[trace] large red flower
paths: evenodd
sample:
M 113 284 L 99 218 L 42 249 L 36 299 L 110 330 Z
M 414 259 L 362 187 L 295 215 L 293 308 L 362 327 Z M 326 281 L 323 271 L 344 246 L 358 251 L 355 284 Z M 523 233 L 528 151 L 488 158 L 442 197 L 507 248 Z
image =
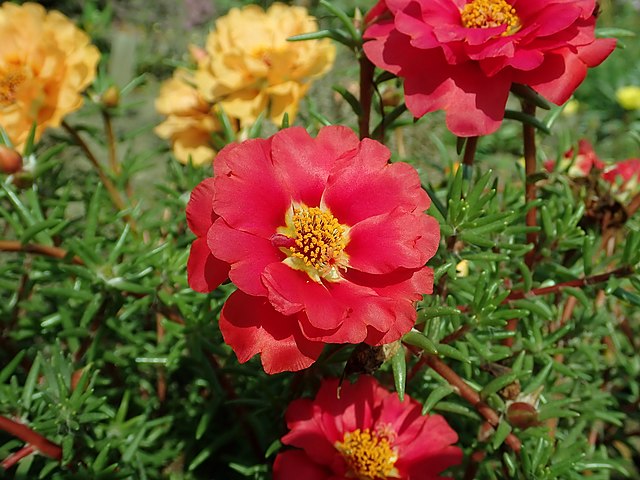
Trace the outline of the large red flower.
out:
M 274 465 L 274 480 L 336 480 L 343 479 L 380 480 L 398 478 L 409 480 L 431 480 L 449 478 L 439 476 L 442 471 L 461 462 L 462 451 L 453 445 L 459 438 L 441 415 L 422 415 L 420 403 L 405 395 L 404 402 L 399 400 L 397 393 L 387 391 L 372 377 L 363 376 L 354 384 L 343 384 L 338 396 L 338 380 L 325 380 L 314 400 L 303 399 L 292 402 L 285 413 L 289 431 L 282 439 L 283 443 L 300 449 L 284 451 L 277 456 Z
M 596 3 L 592 0 L 381 0 L 367 16 L 369 26 L 365 32 L 364 52 L 374 64 L 403 78 L 407 107 L 417 117 L 439 109 L 446 110 L 447 127 L 458 136 L 474 136 L 493 133 L 502 121 L 509 91 L 513 83 L 527 85 L 557 105 L 564 103 L 584 79 L 588 67 L 598 66 L 615 48 L 615 39 L 594 39 Z
M 388 163 L 390 153 L 386 147 L 370 139 L 360 141 L 350 129 L 335 126 L 323 128 L 314 140 L 303 128 L 286 128 L 268 139 L 255 139 L 228 146 L 219 153 L 214 162 L 214 178 L 206 180 L 194 190 L 186 212 L 190 226 L 199 238 L 193 243 L 188 266 L 191 287 L 201 292 L 213 289 L 228 275 L 238 288 L 227 301 L 221 313 L 219 325 L 226 342 L 233 348 L 242 363 L 260 352 L 265 370 L 270 373 L 305 368 L 315 361 L 325 343 L 365 343 L 379 345 L 395 341 L 412 328 L 416 318 L 415 302 L 432 291 L 433 273 L 425 264 L 437 251 L 439 240 L 439 227 L 436 220 L 424 213 L 431 201 L 421 186 L 417 171 L 405 163 Z

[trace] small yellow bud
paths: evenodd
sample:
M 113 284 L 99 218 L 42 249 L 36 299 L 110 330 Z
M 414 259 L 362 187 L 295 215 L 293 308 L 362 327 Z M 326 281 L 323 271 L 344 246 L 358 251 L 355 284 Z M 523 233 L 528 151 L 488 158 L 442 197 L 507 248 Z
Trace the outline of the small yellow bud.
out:
M 616 98 L 618 102 L 624 109 L 629 110 L 640 110 L 640 86 L 626 86 L 619 88 L 616 92 Z
M 103 92 L 101 96 L 101 101 L 104 107 L 111 108 L 117 107 L 119 105 L 120 97 L 120 92 L 118 87 L 112 85 Z

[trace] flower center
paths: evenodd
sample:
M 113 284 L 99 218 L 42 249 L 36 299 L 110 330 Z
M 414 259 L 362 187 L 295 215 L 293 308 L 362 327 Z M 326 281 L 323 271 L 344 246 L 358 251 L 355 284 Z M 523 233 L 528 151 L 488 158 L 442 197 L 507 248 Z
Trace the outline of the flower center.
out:
M 15 101 L 17 88 L 27 78 L 21 68 L 15 66 L 11 66 L 5 70 L 0 70 L 0 107 L 11 105 Z
M 507 29 L 502 33 L 502 37 L 516 33 L 520 28 L 520 20 L 516 13 L 516 9 L 504 0 L 474 0 L 465 5 L 461 12 L 462 25 L 467 28 L 489 28 L 507 25 Z
M 309 207 L 302 205 L 294 205 L 287 215 L 285 227 L 280 227 L 277 234 L 272 237 L 272 244 L 282 249 L 289 256 L 285 261 L 291 268 L 306 271 L 313 280 L 320 283 L 322 278 L 332 281 L 337 281 L 340 277 L 339 268 L 346 268 L 348 257 L 344 250 L 348 242 L 348 227 L 342 224 L 326 209 L 318 207 Z
M 335 447 L 341 453 L 349 468 L 349 475 L 361 480 L 376 480 L 392 478 L 399 478 L 398 472 L 394 465 L 398 458 L 396 451 L 392 447 L 390 441 L 391 436 L 387 436 L 384 432 L 372 432 L 368 429 L 354 431 L 346 433 L 342 442 L 336 442 Z

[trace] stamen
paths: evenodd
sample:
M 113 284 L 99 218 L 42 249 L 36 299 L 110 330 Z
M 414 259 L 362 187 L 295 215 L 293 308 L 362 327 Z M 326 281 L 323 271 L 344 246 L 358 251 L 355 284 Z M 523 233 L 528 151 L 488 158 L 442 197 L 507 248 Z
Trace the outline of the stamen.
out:
M 318 207 L 308 207 L 304 205 L 294 205 L 286 220 L 287 227 L 281 227 L 271 239 L 272 244 L 283 250 L 289 257 L 285 262 L 293 268 L 306 271 L 314 281 L 320 282 L 322 277 L 330 281 L 337 281 L 340 277 L 339 268 L 346 268 L 347 255 L 344 250 L 348 242 L 348 227 L 342 224 L 326 209 Z
M 16 67 L 11 67 L 4 71 L 0 70 L 0 106 L 7 106 L 14 103 L 17 89 L 22 82 L 26 79 L 26 75 L 22 71 L 22 70 Z
M 342 442 L 336 442 L 334 446 L 341 453 L 349 468 L 349 475 L 361 480 L 376 480 L 392 478 L 398 478 L 399 474 L 394 465 L 398 458 L 397 452 L 392 446 L 393 436 L 385 430 L 371 432 L 371 429 L 356 429 L 355 431 L 346 433 Z
M 474 0 L 465 5 L 461 12 L 462 25 L 467 28 L 489 28 L 507 25 L 507 29 L 500 35 L 505 36 L 516 33 L 521 27 L 519 18 L 514 7 L 504 0 Z

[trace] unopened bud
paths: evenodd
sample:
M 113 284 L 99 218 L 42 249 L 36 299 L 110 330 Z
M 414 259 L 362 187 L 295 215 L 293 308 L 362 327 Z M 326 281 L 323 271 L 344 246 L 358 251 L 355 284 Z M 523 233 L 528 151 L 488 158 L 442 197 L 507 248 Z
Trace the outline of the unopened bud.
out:
M 12 174 L 17 172 L 21 170 L 23 164 L 22 157 L 19 153 L 14 150 L 0 144 L 0 172 L 7 174 Z
M 530 428 L 539 424 L 538 419 L 538 413 L 535 407 L 528 403 L 524 402 L 514 402 L 507 408 L 507 419 L 512 426 L 522 429 Z
M 113 108 L 119 106 L 120 96 L 120 92 L 118 87 L 112 85 L 103 92 L 101 96 L 101 101 L 103 105 L 108 108 Z

